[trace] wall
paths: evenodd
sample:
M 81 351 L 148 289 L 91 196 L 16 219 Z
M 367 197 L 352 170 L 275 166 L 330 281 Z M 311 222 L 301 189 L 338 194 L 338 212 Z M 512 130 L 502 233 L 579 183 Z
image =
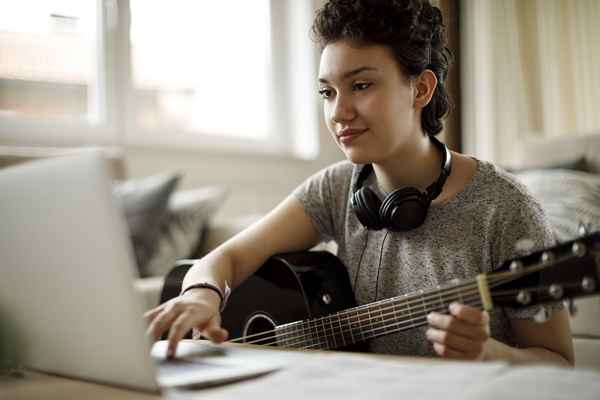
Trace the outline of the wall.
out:
M 282 200 L 299 184 L 314 172 L 336 161 L 344 159 L 343 153 L 336 146 L 325 127 L 322 123 L 319 130 L 320 153 L 317 159 L 310 161 L 281 157 L 238 154 L 221 154 L 202 151 L 163 149 L 125 148 L 126 169 L 130 177 L 139 177 L 165 171 L 176 170 L 183 173 L 184 178 L 180 185 L 181 188 L 193 188 L 205 185 L 225 185 L 229 191 L 227 199 L 216 218 L 225 218 L 253 213 L 266 213 Z

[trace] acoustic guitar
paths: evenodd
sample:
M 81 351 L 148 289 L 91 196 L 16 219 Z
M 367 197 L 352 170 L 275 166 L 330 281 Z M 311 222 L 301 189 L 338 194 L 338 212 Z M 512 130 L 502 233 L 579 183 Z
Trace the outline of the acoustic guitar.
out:
M 600 290 L 600 231 L 518 258 L 508 260 L 496 271 L 479 275 L 470 279 L 456 280 L 437 287 L 357 306 L 346 268 L 332 253 L 307 251 L 274 255 L 255 273 L 232 292 L 222 318 L 222 326 L 230 332 L 231 341 L 293 348 L 363 350 L 365 342 L 371 339 L 426 325 L 426 315 L 432 311 L 447 313 L 448 305 L 455 301 L 488 310 L 497 307 L 518 308 L 597 294 Z M 161 303 L 179 294 L 183 277 L 192 264 L 188 263 L 174 267 L 168 275 L 161 296 Z

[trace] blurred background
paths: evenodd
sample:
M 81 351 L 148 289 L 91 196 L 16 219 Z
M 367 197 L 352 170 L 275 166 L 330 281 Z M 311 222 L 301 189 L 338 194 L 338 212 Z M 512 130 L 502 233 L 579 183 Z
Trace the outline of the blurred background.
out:
M 182 173 L 181 188 L 220 185 L 228 187 L 227 199 L 218 212 L 221 217 L 265 213 L 312 173 L 342 157 L 323 125 L 316 80 L 319 52 L 308 35 L 313 15 L 323 0 L 166 0 L 0 0 L 0 160 L 5 166 L 17 159 L 42 157 L 86 146 L 104 146 L 118 161 L 119 178 L 136 178 L 176 170 Z M 451 147 L 507 166 L 513 163 L 513 153 L 523 139 L 587 134 L 600 130 L 600 74 L 595 73 L 600 62 L 600 51 L 594 42 L 599 36 L 600 0 L 439 0 L 449 35 L 449 46 L 457 56 L 448 83 L 455 105 L 442 136 Z

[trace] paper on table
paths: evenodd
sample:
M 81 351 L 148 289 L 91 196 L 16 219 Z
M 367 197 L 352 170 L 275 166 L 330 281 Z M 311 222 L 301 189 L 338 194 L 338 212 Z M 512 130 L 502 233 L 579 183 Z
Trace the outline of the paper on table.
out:
M 547 367 L 514 367 L 504 363 L 466 363 L 456 362 L 422 363 L 403 361 L 381 360 L 362 355 L 338 353 L 325 354 L 319 353 L 301 357 L 281 371 L 255 380 L 202 391 L 168 391 L 165 396 L 170 400 L 191 400 L 209 397 L 213 400 L 244 399 L 279 400 L 283 397 L 287 400 L 305 400 L 309 398 L 321 398 L 346 400 L 371 398 L 376 399 L 396 399 L 405 394 L 421 400 L 438 399 L 504 399 L 510 397 L 522 399 L 565 399 L 570 398 L 597 400 L 600 396 L 600 372 Z

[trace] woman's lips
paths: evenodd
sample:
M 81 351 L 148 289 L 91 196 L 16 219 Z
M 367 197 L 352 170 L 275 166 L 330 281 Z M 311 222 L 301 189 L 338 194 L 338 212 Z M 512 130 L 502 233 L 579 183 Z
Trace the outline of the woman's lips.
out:
M 341 143 L 346 145 L 350 143 L 368 130 L 369 129 L 345 129 L 341 131 L 340 131 L 338 135 L 338 139 Z

